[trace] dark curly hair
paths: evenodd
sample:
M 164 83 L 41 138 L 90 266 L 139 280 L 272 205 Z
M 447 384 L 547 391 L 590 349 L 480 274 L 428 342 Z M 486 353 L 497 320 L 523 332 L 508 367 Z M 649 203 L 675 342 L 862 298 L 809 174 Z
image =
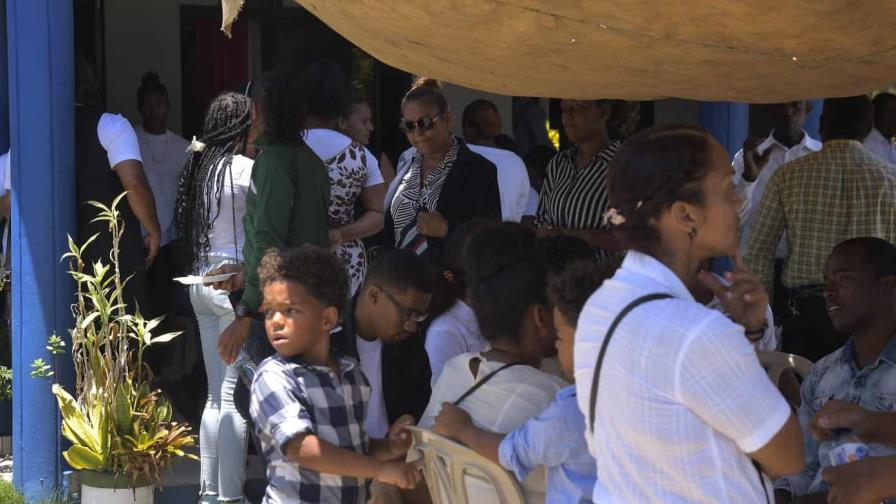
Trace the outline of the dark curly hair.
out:
M 305 117 L 305 109 L 300 79 L 293 70 L 284 67 L 264 73 L 251 87 L 251 97 L 260 109 L 264 124 L 262 130 L 271 140 L 282 141 L 290 141 L 299 140 L 304 127 Z
M 547 271 L 551 275 L 559 275 L 572 263 L 583 260 L 595 260 L 595 253 L 588 243 L 584 240 L 574 236 L 562 235 L 560 236 L 546 237 L 538 238 L 537 244 L 546 262 Z
M 345 75 L 341 68 L 332 60 L 325 58 L 314 61 L 303 73 L 302 78 L 303 95 L 307 104 L 306 109 L 309 117 L 325 120 L 331 120 L 338 119 L 345 109 L 345 104 L 347 100 L 348 87 Z
M 324 305 L 336 307 L 341 313 L 348 298 L 348 275 L 341 261 L 330 251 L 315 245 L 306 244 L 296 248 L 280 249 L 272 248 L 268 250 L 262 259 L 259 268 L 260 286 L 263 288 L 272 282 L 279 281 L 293 282 L 302 286 L 309 295 Z
M 575 325 L 582 310 L 588 299 L 602 284 L 606 280 L 612 276 L 621 264 L 621 259 L 615 257 L 600 262 L 590 261 L 579 261 L 572 263 L 550 282 L 548 286 L 548 297 L 550 302 L 570 324 Z
M 702 182 L 711 169 L 712 161 L 712 137 L 701 127 L 682 125 L 668 125 L 645 129 L 637 133 L 625 142 L 610 164 L 608 179 L 608 189 L 611 207 L 624 217 L 625 222 L 614 226 L 625 247 L 653 254 L 661 240 L 653 222 L 676 201 L 681 201 L 701 205 L 704 201 Z
M 534 304 L 547 304 L 546 293 L 546 266 L 541 252 L 537 246 L 534 230 L 517 223 L 504 222 L 485 226 L 479 229 L 470 237 L 464 250 L 464 259 L 470 304 L 475 314 L 483 336 L 488 342 L 504 337 L 518 340 L 520 326 L 529 307 Z

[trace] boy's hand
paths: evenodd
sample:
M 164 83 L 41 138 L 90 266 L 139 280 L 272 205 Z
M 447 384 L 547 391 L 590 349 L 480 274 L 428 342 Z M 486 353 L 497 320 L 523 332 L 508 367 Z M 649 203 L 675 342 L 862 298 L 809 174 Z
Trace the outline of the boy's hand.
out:
M 389 443 L 390 450 L 396 458 L 407 453 L 412 443 L 412 436 L 405 428 L 415 424 L 415 418 L 411 415 L 403 415 L 396 420 L 391 426 L 387 435 L 387 439 Z
M 472 424 L 472 419 L 466 411 L 445 401 L 439 414 L 435 419 L 432 431 L 447 437 L 456 439 L 461 431 Z
M 376 475 L 374 479 L 380 482 L 396 486 L 403 489 L 412 489 L 416 487 L 422 478 L 420 471 L 412 465 L 404 462 L 384 462 Z

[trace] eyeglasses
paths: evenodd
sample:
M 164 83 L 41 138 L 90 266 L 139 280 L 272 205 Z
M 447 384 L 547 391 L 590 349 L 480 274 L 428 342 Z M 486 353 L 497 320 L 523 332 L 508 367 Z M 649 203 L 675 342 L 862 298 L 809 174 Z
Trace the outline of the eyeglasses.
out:
M 404 120 L 400 121 L 399 127 L 404 134 L 409 134 L 419 128 L 422 133 L 431 129 L 432 129 L 436 122 L 441 118 L 442 114 L 440 113 L 430 117 L 424 117 L 416 121 Z
M 399 316 L 403 322 L 403 326 L 409 326 L 412 322 L 415 324 L 419 324 L 425 321 L 428 317 L 428 313 L 422 313 L 405 306 L 400 302 L 389 292 L 381 287 L 379 287 L 380 289 L 398 310 Z

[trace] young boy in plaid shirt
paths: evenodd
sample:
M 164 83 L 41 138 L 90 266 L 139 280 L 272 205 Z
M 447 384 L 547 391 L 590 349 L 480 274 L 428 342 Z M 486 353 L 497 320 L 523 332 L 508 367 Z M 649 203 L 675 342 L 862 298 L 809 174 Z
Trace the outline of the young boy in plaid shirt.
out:
M 419 471 L 409 464 L 393 461 L 407 452 L 411 440 L 404 428 L 408 422 L 400 420 L 392 426 L 387 439 L 369 439 L 363 428 L 370 391 L 370 386 L 357 360 L 330 353 L 330 331 L 338 324 L 340 312 L 347 299 L 348 277 L 338 258 L 322 248 L 306 245 L 296 249 L 268 251 L 258 268 L 264 299 L 263 308 L 267 337 L 277 353 L 260 363 L 253 380 L 250 412 L 268 464 L 265 504 L 306 503 L 366 503 L 368 480 L 377 480 L 403 488 L 414 488 L 421 479 Z

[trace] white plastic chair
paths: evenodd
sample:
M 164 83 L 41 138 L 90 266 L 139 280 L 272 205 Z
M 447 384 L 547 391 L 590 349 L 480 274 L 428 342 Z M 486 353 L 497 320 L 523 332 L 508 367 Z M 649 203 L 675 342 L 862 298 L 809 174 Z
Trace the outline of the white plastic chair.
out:
M 486 504 L 521 504 L 525 502 L 520 485 L 512 475 L 502 468 L 463 445 L 431 431 L 417 427 L 407 427 L 414 439 L 414 449 L 419 452 L 423 459 L 424 476 L 434 504 L 461 504 L 465 503 Z
M 772 351 L 756 351 L 761 364 L 766 371 L 770 379 L 777 385 L 783 372 L 788 369 L 793 370 L 803 381 L 808 376 L 812 369 L 813 363 L 807 359 L 797 355 L 782 352 Z

